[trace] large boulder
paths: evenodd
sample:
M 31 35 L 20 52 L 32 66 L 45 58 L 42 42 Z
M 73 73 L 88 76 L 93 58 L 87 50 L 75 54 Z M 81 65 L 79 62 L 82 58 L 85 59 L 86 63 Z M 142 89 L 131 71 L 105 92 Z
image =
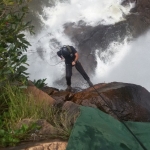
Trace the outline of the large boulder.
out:
M 138 85 L 125 83 L 113 82 L 111 83 L 106 83 L 94 85 L 93 87 L 86 89 L 81 92 L 76 93 L 72 99 L 70 100 L 73 102 L 80 105 L 93 107 L 98 108 L 103 111 L 113 116 L 118 119 L 124 120 L 137 121 L 141 121 L 146 122 L 150 121 L 150 93 L 144 88 Z
M 111 115 L 117 119 L 120 120 L 130 121 L 149 122 L 150 120 L 150 94 L 146 89 L 141 86 L 133 84 L 117 82 L 114 82 L 110 83 L 101 83 L 94 85 L 94 86 L 75 93 L 72 92 L 60 91 L 55 92 L 50 96 L 55 97 L 56 101 L 59 99 L 58 101 L 61 101 L 61 106 L 62 112 L 64 111 L 68 112 L 66 115 L 67 120 L 69 120 L 73 125 L 74 124 L 76 119 L 80 112 L 80 108 L 79 110 L 80 105 L 93 107 L 102 110 L 102 111 Z M 67 141 L 48 140 L 48 142 L 39 142 L 27 144 L 22 144 L 15 147 L 7 148 L 2 149 L 5 150 L 14 150 L 18 149 L 27 150 L 37 149 L 41 150 L 48 149 L 65 150 L 67 145 Z M 58 131 L 58 130 L 46 121 L 42 120 L 37 121 L 41 127 L 42 126 L 41 130 L 37 131 L 35 136 L 34 139 L 38 138 L 38 140 L 46 136 L 52 135 L 61 134 L 61 130 Z M 28 123 L 28 120 L 24 120 L 23 124 L 24 123 Z M 41 137 L 37 135 L 39 135 L 44 135 Z M 70 121 L 69 118 L 73 118 Z
M 80 112 L 80 105 L 74 103 L 70 101 L 67 101 L 63 104 L 62 109 L 62 110 L 66 112 L 68 117 L 69 119 L 70 117 L 70 121 L 72 125 L 73 124 L 76 122 L 76 118 L 79 116 Z
M 31 84 L 30 83 L 25 91 L 27 94 L 31 94 L 32 95 L 34 100 L 37 102 L 42 103 L 48 105 L 52 105 L 56 102 L 55 99 L 54 100 L 51 96 L 39 89 L 35 86 Z

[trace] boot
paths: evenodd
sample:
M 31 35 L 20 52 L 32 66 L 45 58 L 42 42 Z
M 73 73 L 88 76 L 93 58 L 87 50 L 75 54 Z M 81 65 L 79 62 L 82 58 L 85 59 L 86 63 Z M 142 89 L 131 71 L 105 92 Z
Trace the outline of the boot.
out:
M 72 88 L 70 87 L 72 86 L 68 86 L 66 89 L 66 91 L 69 91 L 70 92 Z
M 90 80 L 87 80 L 88 83 L 90 87 L 94 85 L 93 84 Z

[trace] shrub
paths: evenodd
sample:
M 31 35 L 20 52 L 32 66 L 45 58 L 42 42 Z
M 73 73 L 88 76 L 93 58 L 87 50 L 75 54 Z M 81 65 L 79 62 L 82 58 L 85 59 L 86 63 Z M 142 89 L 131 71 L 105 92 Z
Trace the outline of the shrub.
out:
M 40 89 L 47 85 L 45 82 L 46 81 L 46 77 L 45 79 L 34 80 L 33 82 L 36 87 Z
M 0 104 L 0 109 L 3 113 L 0 114 L 0 146 L 10 146 L 15 145 L 25 139 L 28 141 L 29 140 L 30 140 L 29 136 L 31 132 L 32 131 L 40 128 L 37 126 L 36 121 L 40 119 L 44 119 L 57 129 L 59 134 L 55 135 L 51 135 L 47 136 L 43 135 L 46 139 L 49 138 L 57 138 L 68 139 L 73 126 L 72 121 L 73 117 L 71 116 L 69 117 L 68 113 L 65 111 L 63 111 L 59 108 L 53 106 L 45 105 L 43 102 L 38 104 L 31 94 L 30 95 L 26 95 L 24 91 L 24 89 L 21 89 L 15 85 L 14 86 L 7 84 L 4 89 L 2 94 L 0 98 L 0 102 L 1 101 L 5 102 L 5 107 L 1 106 Z M 24 125 L 20 128 L 18 128 L 18 123 L 25 119 L 31 119 L 32 123 L 29 125 Z M 77 116 L 74 116 L 74 121 L 75 120 Z
M 27 78 L 28 78 L 28 73 L 26 73 L 27 68 L 25 67 L 29 64 L 27 64 L 27 56 L 23 53 L 26 52 L 28 47 L 30 44 L 25 38 L 25 34 L 22 32 L 27 31 L 29 31 L 32 35 L 33 31 L 33 26 L 30 26 L 30 22 L 24 22 L 24 19 L 27 13 L 28 13 L 28 9 L 27 5 L 28 1 L 26 0 L 25 1 L 19 0 L 4 0 L 0 2 L 0 85 L 7 80 L 12 81 L 16 80 L 25 83 Z

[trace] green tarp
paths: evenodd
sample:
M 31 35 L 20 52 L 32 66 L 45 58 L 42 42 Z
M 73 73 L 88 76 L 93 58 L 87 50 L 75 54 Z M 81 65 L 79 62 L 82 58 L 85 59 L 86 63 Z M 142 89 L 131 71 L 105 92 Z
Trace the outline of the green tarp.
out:
M 127 129 L 123 124 L 111 116 L 99 110 L 94 108 L 81 106 L 80 109 L 81 110 L 80 115 L 77 119 L 69 139 L 67 149 L 65 150 L 144 150 L 134 137 Z M 144 146 L 147 150 L 150 150 L 150 123 L 136 122 L 127 121 L 125 123 Z

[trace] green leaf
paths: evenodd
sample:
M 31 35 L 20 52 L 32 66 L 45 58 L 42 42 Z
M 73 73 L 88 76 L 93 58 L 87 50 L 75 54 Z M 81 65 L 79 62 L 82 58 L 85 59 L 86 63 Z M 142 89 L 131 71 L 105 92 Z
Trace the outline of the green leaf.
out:
M 16 37 L 21 38 L 22 38 L 26 35 L 23 34 L 20 34 Z
M 23 72 L 22 73 L 22 74 L 27 75 L 29 75 L 29 73 Z
M 27 60 L 27 55 L 23 55 L 20 59 L 21 64 L 22 63 L 25 63 Z
M 9 70 L 13 73 L 14 73 L 14 69 L 10 67 L 9 66 Z
M 4 52 L 8 52 L 7 51 L 5 48 L 1 47 L 0 48 L 0 53 Z
M 27 70 L 27 68 L 23 66 L 20 66 L 17 70 L 18 72 L 22 72 Z
M 28 130 L 29 126 L 25 124 L 23 124 L 21 128 L 21 130 L 25 131 L 24 132 Z
M 26 45 L 31 46 L 31 45 L 28 41 L 24 40 L 22 40 Z
M 3 72 L 4 75 L 12 73 L 11 72 L 11 70 L 7 70 Z
M 0 136 L 4 135 L 5 133 L 6 132 L 2 129 L 0 129 Z

